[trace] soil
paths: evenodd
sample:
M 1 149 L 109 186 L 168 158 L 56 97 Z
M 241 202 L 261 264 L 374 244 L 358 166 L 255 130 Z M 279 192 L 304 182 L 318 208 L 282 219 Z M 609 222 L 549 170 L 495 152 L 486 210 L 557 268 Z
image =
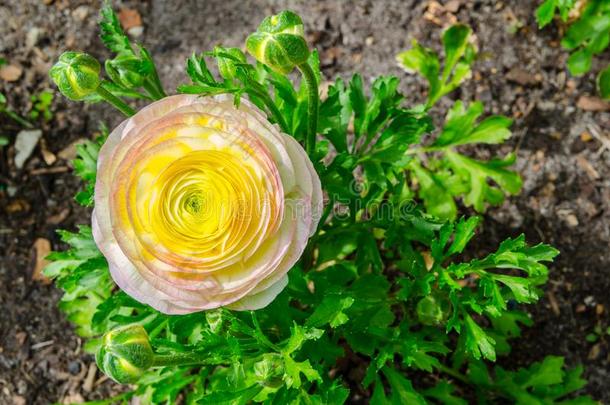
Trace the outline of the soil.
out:
M 518 153 L 518 169 L 524 177 L 523 192 L 485 214 L 484 228 L 475 248 L 484 254 L 506 237 L 524 233 L 531 242 L 546 241 L 563 252 L 551 267 L 552 271 L 541 304 L 529 308 L 536 323 L 514 344 L 513 353 L 498 362 L 506 367 L 518 367 L 551 354 L 565 356 L 568 365 L 584 364 L 588 386 L 582 391 L 605 403 L 610 403 L 610 336 L 600 336 L 595 342 L 589 334 L 610 327 L 610 134 L 610 115 L 607 104 L 599 106 L 603 111 L 590 111 L 590 100 L 595 94 L 593 73 L 575 79 L 565 69 L 567 54 L 558 44 L 562 29 L 557 23 L 539 32 L 533 17 L 536 2 L 522 0 L 502 1 L 377 1 L 248 1 L 235 0 L 177 1 L 150 0 L 145 2 L 115 2 L 115 7 L 138 11 L 144 29 L 139 39 L 152 50 L 167 90 L 185 81 L 184 59 L 194 51 L 208 50 L 215 45 L 239 46 L 264 16 L 287 7 L 302 15 L 308 34 L 320 52 L 325 79 L 361 72 L 367 80 L 382 74 L 398 75 L 409 101 L 415 104 L 425 99 L 422 79 L 405 74 L 395 63 L 395 54 L 408 47 L 412 38 L 437 49 L 442 27 L 457 21 L 472 25 L 481 57 L 475 66 L 473 78 L 432 111 L 438 124 L 452 99 L 483 100 L 488 114 L 501 113 L 515 118 L 514 136 L 500 151 Z M 54 117 L 48 122 L 34 121 L 44 134 L 22 169 L 14 165 L 14 140 L 20 126 L 0 115 L 0 135 L 9 135 L 10 145 L 0 148 L 0 359 L 0 404 L 40 404 L 98 399 L 120 389 L 96 371 L 92 357 L 82 352 L 82 343 L 57 307 L 61 293 L 54 287 L 33 279 L 36 238 L 46 238 L 55 250 L 63 247 L 54 231 L 58 228 L 72 229 L 89 221 L 88 210 L 78 207 L 72 197 L 80 184 L 71 173 L 72 143 L 83 138 L 92 138 L 100 120 L 113 128 L 122 118 L 108 106 L 76 104 L 56 95 L 51 108 Z M 32 109 L 31 96 L 51 88 L 46 72 L 60 53 L 68 49 L 86 50 L 100 59 L 108 55 L 97 36 L 98 2 L 57 0 L 0 0 L 0 56 L 23 71 L 17 81 L 0 81 L 0 91 L 7 96 L 9 106 L 24 116 Z M 608 52 L 596 58 L 591 72 L 596 72 L 609 61 Z M 490 151 L 482 148 L 472 152 L 484 156 Z

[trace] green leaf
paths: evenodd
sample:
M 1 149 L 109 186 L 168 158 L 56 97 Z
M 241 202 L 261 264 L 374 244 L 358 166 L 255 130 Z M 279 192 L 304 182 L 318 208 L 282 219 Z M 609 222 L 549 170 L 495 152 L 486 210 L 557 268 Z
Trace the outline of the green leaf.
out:
M 411 382 L 391 367 L 384 367 L 382 370 L 387 379 L 392 391 L 390 403 L 393 404 L 403 404 L 426 405 L 426 402 L 423 396 L 414 390 Z
M 288 388 L 298 388 L 302 386 L 301 374 L 310 382 L 317 381 L 321 383 L 322 379 L 318 371 L 313 368 L 308 360 L 300 362 L 296 362 L 289 356 L 284 356 L 284 361 L 285 373 L 283 379 Z
M 464 249 L 469 242 L 475 234 L 475 231 L 481 222 L 481 217 L 475 216 L 467 219 L 461 218 L 455 226 L 455 230 L 454 237 L 453 241 L 448 250 L 444 256 L 447 257 L 456 254 L 462 253 Z
M 101 37 L 102 41 L 107 48 L 113 52 L 118 53 L 128 53 L 133 52 L 129 39 L 123 30 L 117 17 L 112 8 L 108 3 L 100 10 L 100 20 L 99 24 L 101 29 Z
M 312 315 L 308 319 L 306 325 L 313 327 L 320 327 L 329 324 L 333 329 L 344 324 L 348 321 L 348 316 L 343 311 L 349 308 L 353 304 L 354 300 L 352 297 L 342 297 L 338 295 L 331 295 L 329 296 L 325 296 L 320 304 L 316 308 Z
M 571 74 L 577 76 L 582 75 L 586 73 L 591 69 L 592 59 L 592 54 L 588 50 L 583 48 L 571 54 L 567 62 L 568 68 Z
M 409 73 L 417 72 L 423 76 L 429 83 L 428 105 L 433 105 L 442 90 L 442 84 L 439 78 L 440 70 L 440 62 L 437 54 L 433 51 L 420 45 L 417 41 L 413 41 L 411 49 L 398 54 L 396 58 L 399 64 Z
M 439 147 L 457 146 L 466 144 L 481 143 L 493 144 L 502 143 L 512 135 L 508 128 L 512 125 L 512 120 L 503 116 L 492 116 L 475 125 L 475 122 L 483 112 L 483 105 L 479 102 L 474 102 L 466 109 L 461 101 L 456 101 L 447 116 L 445 124 L 441 133 L 432 146 Z
M 517 173 L 505 169 L 505 167 L 513 164 L 515 159 L 514 155 L 509 155 L 503 160 L 497 159 L 493 159 L 487 162 L 478 161 L 467 157 L 452 151 L 446 151 L 446 159 L 459 177 L 469 184 L 469 190 L 464 199 L 464 203 L 468 206 L 473 206 L 476 210 L 480 212 L 484 211 L 486 202 L 496 205 L 502 202 L 504 198 L 502 191 L 509 194 L 517 194 L 520 190 L 523 182 Z M 497 184 L 499 188 L 494 187 L 488 183 L 488 178 L 492 180 Z
M 539 28 L 542 28 L 547 25 L 551 22 L 554 16 L 556 7 L 556 0 L 545 0 L 536 10 L 535 15 L 537 23 Z
M 246 405 L 257 395 L 262 391 L 264 387 L 258 384 L 256 384 L 244 389 L 235 391 L 216 391 L 201 398 L 197 403 L 203 405 Z
M 562 370 L 564 362 L 563 357 L 549 356 L 544 359 L 542 363 L 531 366 L 529 371 L 530 371 L 528 378 L 523 384 L 524 387 L 530 387 L 544 385 L 551 385 L 561 383 L 564 375 Z
M 414 160 L 410 163 L 409 167 L 412 171 L 419 184 L 419 196 L 424 202 L 427 212 L 438 218 L 450 220 L 454 220 L 457 215 L 457 207 L 452 195 L 447 189 L 440 178 L 438 176 L 422 167 L 418 162 Z
M 454 395 L 455 387 L 446 380 L 441 380 L 437 385 L 422 392 L 424 396 L 433 398 L 443 404 L 448 405 L 468 405 L 467 401 Z
M 470 27 L 463 25 L 453 25 L 444 32 L 442 39 L 445 52 L 445 62 L 442 76 L 442 80 L 446 82 L 458 61 L 465 53 L 471 31 Z
M 465 315 L 466 335 L 466 347 L 475 359 L 480 359 L 482 355 L 486 359 L 493 361 L 496 361 L 496 355 L 494 347 L 495 343 L 494 339 L 489 336 L 469 315 Z
M 605 69 L 600 72 L 597 78 L 597 84 L 598 90 L 602 98 L 606 99 L 610 99 L 610 64 Z

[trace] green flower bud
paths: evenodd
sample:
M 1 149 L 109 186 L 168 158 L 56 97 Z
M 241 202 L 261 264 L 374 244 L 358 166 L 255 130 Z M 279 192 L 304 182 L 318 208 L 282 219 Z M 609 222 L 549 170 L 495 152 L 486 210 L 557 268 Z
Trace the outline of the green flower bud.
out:
M 149 342 L 148 334 L 141 325 L 128 325 L 113 330 L 106 333 L 102 340 L 102 344 L 96 355 L 96 362 L 100 370 L 101 370 L 112 379 L 119 383 L 132 383 L 138 380 L 153 364 L 155 355 Z
M 58 87 L 61 93 L 68 98 L 74 100 L 82 100 L 97 90 L 100 84 L 100 80 L 99 76 L 101 67 L 98 61 L 88 54 L 76 52 L 65 52 L 60 57 L 58 61 L 49 71 L 49 75 Z
M 436 326 L 443 324 L 447 319 L 450 309 L 450 304 L 448 300 L 429 295 L 423 298 L 417 303 L 416 312 L 419 320 L 423 325 Z
M 105 69 L 108 76 L 117 84 L 128 89 L 132 89 L 141 87 L 148 73 L 150 72 L 139 58 L 133 55 L 119 55 L 114 59 L 105 61 Z
M 301 18 L 295 13 L 288 11 L 284 11 L 279 14 L 265 18 L 259 26 L 256 32 L 250 35 L 247 39 L 246 46 L 249 53 L 253 55 L 256 59 L 278 73 L 287 74 L 291 72 L 295 66 L 300 65 L 306 62 L 310 53 L 307 43 L 304 37 L 304 30 Z
M 217 46 L 214 50 L 218 55 L 217 60 L 218 69 L 221 76 L 225 79 L 229 80 L 233 80 L 235 77 L 237 69 L 237 64 L 242 63 L 246 63 L 246 57 L 244 53 L 238 48 L 225 48 Z M 222 56 L 223 54 L 229 56 Z

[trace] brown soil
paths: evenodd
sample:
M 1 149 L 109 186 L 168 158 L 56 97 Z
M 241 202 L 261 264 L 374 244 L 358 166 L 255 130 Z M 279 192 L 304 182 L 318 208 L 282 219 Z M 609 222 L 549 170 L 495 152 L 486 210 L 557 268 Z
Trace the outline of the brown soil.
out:
M 136 9 L 143 19 L 144 32 L 140 40 L 152 49 L 167 90 L 184 81 L 183 60 L 192 52 L 210 49 L 215 44 L 239 46 L 265 15 L 288 7 L 303 15 L 308 33 L 320 51 L 324 75 L 328 79 L 360 72 L 368 79 L 381 74 L 393 74 L 403 78 L 402 88 L 414 104 L 423 100 L 422 80 L 405 74 L 394 64 L 395 53 L 408 47 L 412 38 L 437 48 L 441 25 L 458 21 L 472 25 L 482 57 L 475 67 L 475 77 L 450 97 L 456 99 L 484 101 L 488 113 L 500 113 L 515 117 L 514 137 L 501 151 L 517 150 L 519 158 L 518 168 L 525 179 L 524 192 L 487 213 L 477 250 L 488 251 L 504 238 L 524 232 L 531 242 L 547 241 L 563 252 L 554 264 L 544 300 L 531 311 L 536 322 L 515 345 L 513 354 L 499 363 L 513 368 L 550 354 L 566 356 L 568 365 L 584 364 L 589 384 L 583 391 L 606 403 L 610 403 L 607 384 L 610 379 L 610 335 L 590 343 L 584 338 L 600 325 L 604 331 L 610 324 L 610 151 L 602 145 L 609 144 L 610 112 L 584 110 L 581 97 L 595 95 L 593 73 L 580 78 L 570 77 L 565 68 L 567 54 L 558 46 L 559 30 L 556 26 L 538 32 L 533 18 L 534 2 L 521 0 L 503 1 L 452 0 L 437 8 L 434 1 L 261 1 L 221 0 L 168 2 L 153 0 L 144 2 L 117 2 L 115 6 Z M 14 137 L 20 128 L 0 115 L 0 135 L 9 135 L 11 145 L 0 149 L 0 364 L 0 404 L 33 404 L 101 398 L 118 389 L 91 366 L 93 359 L 82 352 L 82 343 L 56 306 L 61 293 L 51 285 L 32 280 L 34 240 L 41 237 L 50 240 L 54 249 L 63 248 L 53 230 L 88 222 L 89 214 L 71 199 L 80 185 L 68 168 L 69 145 L 79 138 L 92 138 L 100 119 L 112 128 L 121 118 L 107 106 L 74 103 L 57 96 L 52 105 L 53 118 L 49 123 L 35 122 L 43 132 L 42 140 L 21 171 L 14 166 Z M 85 50 L 101 58 L 107 55 L 96 35 L 98 2 L 70 1 L 0 0 L 0 56 L 23 69 L 22 77 L 13 82 L 0 81 L 0 89 L 14 109 L 25 115 L 31 108 L 30 96 L 51 88 L 45 72 L 64 49 Z M 434 112 L 437 123 L 452 100 L 446 99 Z M 595 60 L 593 72 L 609 62 L 608 52 Z M 45 149 L 56 155 L 57 161 L 50 165 L 42 158 Z

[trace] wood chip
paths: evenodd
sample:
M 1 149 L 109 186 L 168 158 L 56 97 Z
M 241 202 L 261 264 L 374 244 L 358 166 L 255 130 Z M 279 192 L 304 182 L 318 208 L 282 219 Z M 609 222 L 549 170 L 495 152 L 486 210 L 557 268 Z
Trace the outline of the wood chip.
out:
M 51 280 L 44 275 L 43 272 L 44 268 L 50 263 L 46 258 L 51 251 L 51 244 L 49 240 L 44 238 L 37 238 L 33 245 L 33 249 L 35 257 L 35 263 L 34 270 L 32 276 L 32 280 L 41 282 L 46 285 L 50 284 Z
M 8 65 L 0 67 L 0 78 L 5 81 L 9 82 L 13 82 L 18 80 L 21 76 L 23 72 L 22 68 L 16 65 Z
M 43 137 L 40 142 L 42 156 L 46 164 L 50 166 L 56 162 L 57 158 L 54 153 L 51 152 L 48 148 L 45 140 Z
M 601 352 L 601 347 L 599 343 L 596 343 L 591 349 L 588 355 L 588 360 L 596 360 L 599 356 Z
M 15 334 L 15 338 L 19 345 L 23 345 L 27 337 L 27 334 L 24 332 L 18 332 Z
M 430 271 L 432 268 L 434 264 L 434 259 L 429 251 L 422 251 L 421 254 L 424 260 L 425 266 L 427 271 Z
M 97 366 L 95 362 L 91 362 L 88 369 L 87 375 L 84 382 L 82 387 L 85 392 L 91 392 L 93 385 L 94 384 L 97 371 Z
M 596 313 L 598 316 L 602 315 L 605 311 L 605 307 L 601 304 L 597 304 L 596 307 Z
M 66 166 L 57 166 L 59 167 L 43 168 L 35 169 L 30 172 L 33 176 L 34 175 L 55 174 L 69 172 L 70 168 Z
M 579 154 L 576 159 L 577 159 L 577 162 L 582 169 L 587 173 L 588 177 L 592 180 L 597 180 L 601 177 L 600 176 L 599 172 L 595 169 L 587 159 L 586 157 L 581 154 Z
M 516 67 L 510 70 L 506 75 L 506 79 L 513 82 L 520 84 L 524 86 L 530 86 L 536 84 L 540 82 L 540 80 L 538 76 L 530 73 L 524 69 Z
M 560 309 L 555 296 L 553 292 L 552 291 L 548 291 L 547 295 L 548 295 L 549 302 L 552 310 L 555 315 L 558 316 L 560 315 Z
M 610 103 L 605 101 L 598 97 L 583 95 L 577 100 L 577 107 L 583 110 L 588 111 L 610 111 Z
M 17 395 L 13 395 L 12 398 L 12 403 L 15 405 L 26 405 L 26 400 L 23 396 Z
M 77 157 L 77 146 L 84 143 L 87 140 L 84 138 L 79 138 L 71 143 L 60 151 L 57 155 L 59 158 L 67 161 L 71 161 Z
M 134 27 L 142 26 L 142 20 L 140 15 L 138 11 L 134 9 L 122 8 L 119 12 L 118 17 L 121 24 L 126 31 Z
M 70 209 L 69 208 L 65 208 L 57 214 L 51 216 L 47 218 L 47 222 L 48 224 L 57 225 L 61 223 L 67 218 L 70 213 Z

